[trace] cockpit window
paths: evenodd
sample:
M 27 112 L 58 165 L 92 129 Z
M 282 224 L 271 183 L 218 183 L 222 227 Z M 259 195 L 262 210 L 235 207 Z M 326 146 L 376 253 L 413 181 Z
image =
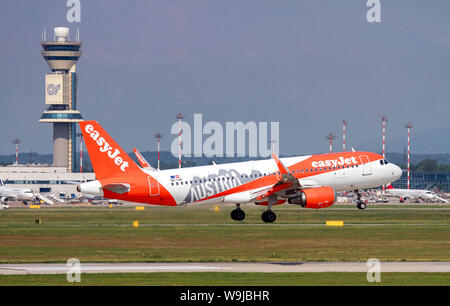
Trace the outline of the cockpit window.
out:
M 384 165 L 384 160 L 380 160 L 380 164 L 383 165 Z
M 385 160 L 384 158 L 384 163 L 387 164 L 389 163 L 386 158 Z

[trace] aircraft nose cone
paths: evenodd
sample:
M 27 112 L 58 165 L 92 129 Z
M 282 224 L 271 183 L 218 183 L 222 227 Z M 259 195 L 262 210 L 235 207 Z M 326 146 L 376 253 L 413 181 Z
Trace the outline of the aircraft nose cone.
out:
M 402 176 L 402 172 L 401 168 L 396 165 L 392 164 L 392 173 L 396 180 L 400 178 Z

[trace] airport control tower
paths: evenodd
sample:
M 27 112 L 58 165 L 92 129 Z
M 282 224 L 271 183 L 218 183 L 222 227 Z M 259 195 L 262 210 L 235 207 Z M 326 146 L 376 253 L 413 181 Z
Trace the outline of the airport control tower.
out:
M 84 121 L 81 115 L 77 108 L 77 85 L 76 64 L 81 55 L 80 49 L 82 45 L 78 38 L 74 41 L 69 41 L 69 28 L 63 27 L 56 27 L 54 30 L 54 41 L 46 41 L 45 32 L 41 44 L 43 50 L 40 52 L 53 72 L 45 75 L 45 102 L 48 107 L 41 117 L 39 122 L 48 123 L 53 123 L 53 165 L 56 167 L 66 167 L 68 172 L 75 172 L 76 134 L 76 130 L 77 122 Z

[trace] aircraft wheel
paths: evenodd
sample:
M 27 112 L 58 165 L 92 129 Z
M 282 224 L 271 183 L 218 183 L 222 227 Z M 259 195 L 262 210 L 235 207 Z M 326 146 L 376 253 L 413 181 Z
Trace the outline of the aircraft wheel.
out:
M 269 210 L 264 212 L 263 212 L 261 216 L 262 221 L 263 221 L 267 223 L 273 223 L 276 219 L 276 214 L 273 212 Z
M 245 212 L 243 210 L 239 209 L 234 209 L 231 213 L 231 218 L 236 221 L 241 221 L 245 219 Z
M 360 209 L 365 209 L 367 205 L 363 202 L 361 202 L 357 204 L 357 208 Z

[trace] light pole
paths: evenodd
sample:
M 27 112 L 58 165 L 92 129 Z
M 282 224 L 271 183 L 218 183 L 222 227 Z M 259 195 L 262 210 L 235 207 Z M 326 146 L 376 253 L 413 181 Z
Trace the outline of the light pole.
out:
M 82 167 L 83 163 L 82 159 L 83 151 L 83 134 L 81 133 L 77 133 L 76 136 L 79 137 L 80 137 L 80 173 L 82 173 Z
M 157 140 L 157 146 L 158 156 L 158 160 L 157 169 L 160 170 L 160 139 L 164 136 L 160 133 L 155 134 L 154 136 Z
M 348 124 L 346 120 L 344 120 L 342 121 L 343 135 L 343 152 L 347 151 L 346 150 L 346 128 L 347 124 Z
M 324 137 L 329 140 L 330 148 L 330 153 L 332 153 L 332 142 L 336 137 L 337 136 L 332 133 L 330 133 Z
M 181 113 L 179 113 L 175 116 L 179 121 L 179 168 L 181 168 L 181 120 L 185 118 L 184 117 Z
M 17 139 L 13 139 L 12 142 L 15 145 L 16 149 L 16 165 L 18 165 L 18 147 L 21 142 L 20 140 L 16 138 Z
M 410 129 L 412 128 L 412 124 L 411 123 L 407 123 L 404 127 L 408 129 L 407 144 L 408 148 L 407 149 L 407 189 L 410 189 Z

